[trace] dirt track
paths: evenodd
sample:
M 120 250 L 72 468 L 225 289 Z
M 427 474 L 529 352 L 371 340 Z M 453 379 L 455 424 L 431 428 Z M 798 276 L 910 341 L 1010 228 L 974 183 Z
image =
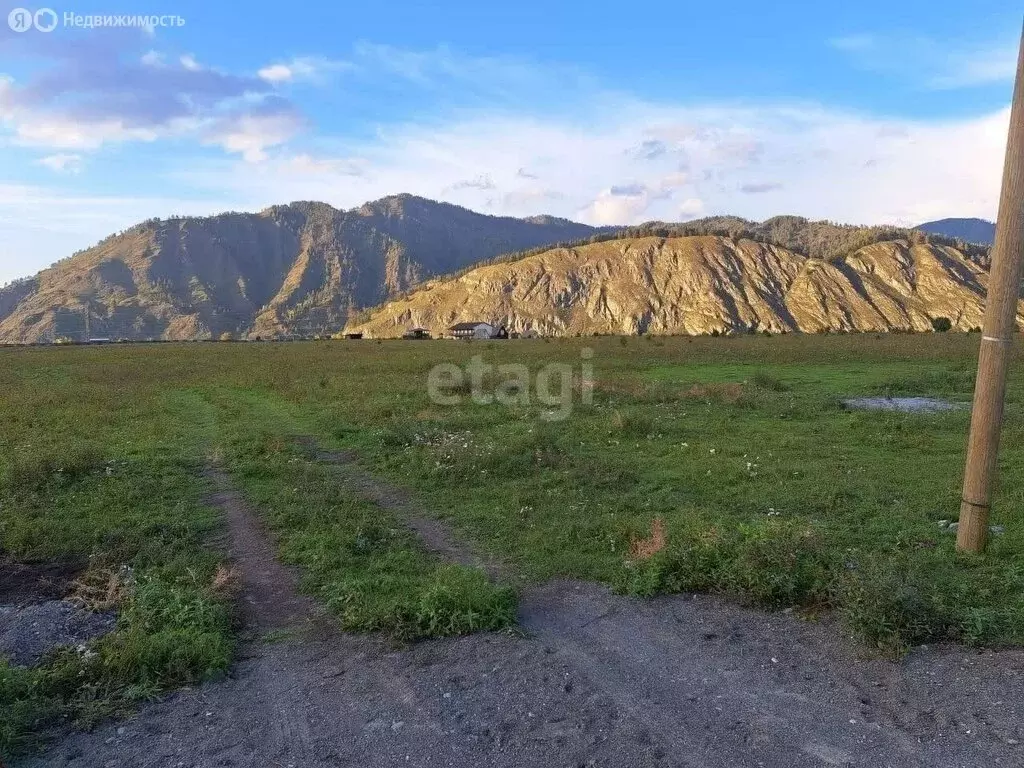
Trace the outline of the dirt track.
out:
M 642 601 L 612 595 L 596 585 L 560 582 L 532 589 L 522 596 L 521 624 L 526 634 L 502 633 L 427 642 L 405 649 L 392 649 L 379 639 L 339 634 L 312 602 L 296 593 L 294 575 L 278 564 L 254 514 L 219 474 L 217 502 L 226 512 L 251 626 L 260 632 L 288 626 L 294 632 L 270 644 L 253 637 L 229 680 L 178 693 L 144 709 L 131 721 L 68 737 L 25 766 L 364 766 L 582 766 L 795 767 L 808 766 L 933 767 L 1024 766 L 1024 652 L 980 653 L 950 649 L 919 650 L 901 664 L 857 660 L 834 626 L 808 624 L 790 616 L 749 611 L 711 598 L 681 596 Z M 387 506 L 391 488 L 366 489 L 364 474 L 352 491 L 375 494 Z

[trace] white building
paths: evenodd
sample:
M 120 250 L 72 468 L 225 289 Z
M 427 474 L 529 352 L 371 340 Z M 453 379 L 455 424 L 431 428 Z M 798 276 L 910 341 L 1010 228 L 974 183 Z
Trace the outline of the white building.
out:
M 454 338 L 489 339 L 495 334 L 495 327 L 489 323 L 478 321 L 458 323 L 448 329 L 450 335 Z

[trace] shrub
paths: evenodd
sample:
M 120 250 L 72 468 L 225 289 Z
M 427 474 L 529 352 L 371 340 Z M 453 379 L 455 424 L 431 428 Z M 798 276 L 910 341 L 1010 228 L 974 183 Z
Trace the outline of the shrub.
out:
M 906 650 L 909 646 L 945 636 L 950 628 L 950 618 L 938 598 L 941 588 L 937 587 L 934 570 L 925 579 L 914 562 L 906 558 L 894 559 L 890 553 L 885 556 L 870 557 L 859 563 L 849 562 L 847 572 L 840 577 L 833 590 L 833 601 L 838 604 L 840 614 L 847 626 L 864 641 L 890 653 L 896 654 Z
M 931 320 L 932 329 L 936 332 L 949 332 L 952 328 L 952 323 L 950 319 L 945 317 L 936 317 Z

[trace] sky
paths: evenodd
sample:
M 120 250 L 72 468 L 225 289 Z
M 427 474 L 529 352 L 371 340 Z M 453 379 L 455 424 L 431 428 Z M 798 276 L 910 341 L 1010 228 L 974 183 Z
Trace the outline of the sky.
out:
M 995 217 L 1022 13 L 1019 2 L 924 0 L 839 2 L 610 2 L 573 0 L 295 1 L 104 0 L 52 3 L 53 14 L 8 0 L 0 6 L 0 284 L 25 276 L 146 218 L 253 210 L 296 200 L 322 200 L 343 209 L 403 191 L 497 215 L 552 214 L 597 225 L 683 220 L 728 213 L 759 220 L 783 213 L 851 223 L 912 225 L 944 216 Z M 69 23 L 75 16 L 131 20 L 118 27 Z M 48 31 L 20 23 L 27 9 Z M 135 16 L 158 17 L 159 23 L 133 26 Z

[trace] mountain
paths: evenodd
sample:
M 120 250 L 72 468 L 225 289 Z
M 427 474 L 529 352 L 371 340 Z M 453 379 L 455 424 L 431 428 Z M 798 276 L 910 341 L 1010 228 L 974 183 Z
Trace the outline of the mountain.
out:
M 92 337 L 190 339 L 217 337 L 223 334 L 273 336 L 296 332 L 311 333 L 342 326 L 351 312 L 396 297 L 424 280 L 506 252 L 576 240 L 598 231 L 588 226 L 552 217 L 517 218 L 486 216 L 457 206 L 399 194 L 345 212 L 319 202 L 299 202 L 269 208 L 259 213 L 230 213 L 204 218 L 187 217 L 143 222 L 63 261 L 31 278 L 0 288 L 0 342 L 34 342 L 67 336 L 78 340 L 88 332 Z
M 978 243 L 988 245 L 993 244 L 995 235 L 995 224 L 989 221 L 977 218 L 947 218 L 921 224 L 916 228 L 927 233 L 943 235 L 959 239 L 969 243 Z
M 967 330 L 981 326 L 987 278 L 986 268 L 960 250 L 919 233 L 906 232 L 907 237 L 871 242 L 828 260 L 805 255 L 781 246 L 748 238 L 718 235 L 640 236 L 551 249 L 518 259 L 485 265 L 452 278 L 431 280 L 405 298 L 390 302 L 354 319 L 346 330 L 362 332 L 372 337 L 394 337 L 411 325 L 442 333 L 455 322 L 479 320 L 506 324 L 511 331 L 535 330 L 545 335 L 667 333 L 699 334 L 751 330 L 819 332 L 825 330 L 875 331 L 930 330 L 932 317 L 948 317 L 956 329 Z M 825 237 L 821 228 L 814 242 L 838 243 L 845 228 L 830 225 L 839 232 Z M 722 224 L 704 221 L 695 226 L 708 229 Z M 850 230 L 847 243 L 865 238 Z M 792 241 L 808 239 L 796 229 Z
M 947 316 L 962 330 L 980 325 L 989 249 L 947 236 L 889 227 L 860 227 L 781 216 L 760 223 L 726 215 L 677 224 L 654 222 L 627 229 L 594 228 L 546 215 L 524 219 L 491 216 L 409 195 L 398 195 L 345 211 L 317 202 L 298 202 L 251 213 L 145 221 L 35 275 L 0 289 L 0 342 L 29 342 L 86 337 L 180 339 L 304 335 L 346 328 L 378 336 L 398 336 L 411 324 L 440 332 L 457 320 L 500 320 L 516 330 L 534 329 L 548 334 L 668 332 L 701 333 L 755 328 L 773 331 L 929 329 L 932 316 Z

